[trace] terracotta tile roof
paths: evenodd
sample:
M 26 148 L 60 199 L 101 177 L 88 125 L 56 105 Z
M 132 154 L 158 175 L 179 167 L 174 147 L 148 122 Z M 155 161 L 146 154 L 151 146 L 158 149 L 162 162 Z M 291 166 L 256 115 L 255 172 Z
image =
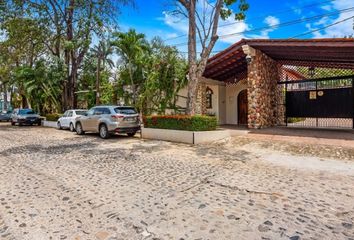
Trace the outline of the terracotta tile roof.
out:
M 247 69 L 247 64 L 245 60 L 245 55 L 242 49 L 242 45 L 247 45 L 260 50 L 272 58 L 278 61 L 289 61 L 300 62 L 304 65 L 316 65 L 320 66 L 332 64 L 331 63 L 342 66 L 345 68 L 354 68 L 354 39 L 346 38 L 328 38 L 324 39 L 243 39 L 227 48 L 223 51 L 213 56 L 209 60 L 204 75 L 206 77 L 224 81 L 234 75 Z

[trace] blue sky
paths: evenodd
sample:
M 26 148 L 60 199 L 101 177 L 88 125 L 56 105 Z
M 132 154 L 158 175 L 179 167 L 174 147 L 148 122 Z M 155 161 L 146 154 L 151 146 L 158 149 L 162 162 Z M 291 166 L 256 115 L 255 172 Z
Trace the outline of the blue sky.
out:
M 273 26 L 295 20 L 325 14 L 333 14 L 319 18 L 286 27 L 270 28 L 266 30 L 249 33 L 233 35 L 229 37 L 220 39 L 214 49 L 216 51 L 221 50 L 243 38 L 287 38 L 313 30 L 319 29 L 347 18 L 354 16 L 354 11 L 350 11 L 334 14 L 333 13 L 343 9 L 354 7 L 354 0 L 290 0 L 286 1 L 278 0 L 248 0 L 250 7 L 245 21 L 241 22 L 236 22 L 231 18 L 219 24 L 228 26 L 219 28 L 219 35 L 223 35 L 247 31 L 257 28 Z M 166 0 L 160 0 L 152 1 L 136 0 L 136 9 L 128 8 L 123 8 L 119 21 L 122 31 L 126 31 L 130 28 L 135 28 L 138 32 L 142 32 L 150 39 L 155 36 L 159 36 L 163 39 L 167 39 L 177 36 L 184 35 L 188 29 L 187 20 L 182 18 L 178 19 L 170 14 L 171 7 L 167 7 Z M 344 22 L 317 32 L 301 37 L 303 38 L 340 37 L 353 34 L 353 19 Z M 167 41 L 165 42 L 173 45 L 187 42 L 187 36 Z M 186 44 L 178 47 L 182 51 L 186 51 Z M 199 1 L 200 5 L 204 0 Z

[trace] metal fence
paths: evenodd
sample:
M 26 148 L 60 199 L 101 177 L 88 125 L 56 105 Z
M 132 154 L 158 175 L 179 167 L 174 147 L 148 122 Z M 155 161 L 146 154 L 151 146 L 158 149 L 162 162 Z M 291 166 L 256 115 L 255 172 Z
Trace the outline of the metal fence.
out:
M 280 80 L 278 83 L 278 90 L 280 94 L 280 104 L 285 111 L 283 115 L 284 119 L 283 124 L 290 127 L 327 128 L 338 128 L 345 129 L 354 128 L 354 69 L 336 65 L 327 65 L 321 64 L 318 68 L 312 65 L 308 66 L 293 64 L 286 62 L 280 63 L 279 71 Z

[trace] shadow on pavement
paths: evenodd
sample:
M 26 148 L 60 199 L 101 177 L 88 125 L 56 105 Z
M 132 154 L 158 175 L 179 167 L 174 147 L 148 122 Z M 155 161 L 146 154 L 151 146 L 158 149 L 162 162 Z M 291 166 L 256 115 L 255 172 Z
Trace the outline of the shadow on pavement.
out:
M 279 127 L 275 127 L 273 128 L 254 130 L 249 130 L 249 134 L 275 135 L 276 136 L 300 137 L 319 138 L 329 139 L 346 140 L 354 140 L 354 130 L 345 129 L 313 129 L 295 128 Z

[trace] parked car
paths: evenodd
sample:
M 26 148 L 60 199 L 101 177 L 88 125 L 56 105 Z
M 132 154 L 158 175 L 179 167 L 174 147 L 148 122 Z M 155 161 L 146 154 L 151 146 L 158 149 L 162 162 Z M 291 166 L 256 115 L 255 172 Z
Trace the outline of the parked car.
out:
M 130 136 L 134 136 L 136 132 L 140 130 L 140 122 L 139 115 L 136 110 L 132 107 L 112 106 L 96 106 L 88 111 L 84 116 L 80 116 L 76 121 L 76 131 L 78 135 L 82 135 L 86 132 L 92 132 L 99 133 L 100 137 L 104 139 L 109 138 L 111 134 L 118 133 L 124 133 Z
M 14 125 L 17 123 L 19 125 L 36 125 L 40 126 L 41 124 L 41 120 L 40 116 L 31 109 L 15 109 L 12 114 L 11 117 L 11 124 Z
M 64 113 L 63 116 L 58 119 L 57 124 L 58 129 L 68 129 L 73 132 L 75 131 L 76 120 L 78 117 L 83 115 L 86 114 L 87 110 L 81 109 L 72 109 L 74 110 L 69 110 Z
M 9 122 L 11 121 L 11 113 L 9 110 L 8 112 L 4 113 L 6 112 L 1 112 L 0 115 L 0 122 L 4 121 Z

